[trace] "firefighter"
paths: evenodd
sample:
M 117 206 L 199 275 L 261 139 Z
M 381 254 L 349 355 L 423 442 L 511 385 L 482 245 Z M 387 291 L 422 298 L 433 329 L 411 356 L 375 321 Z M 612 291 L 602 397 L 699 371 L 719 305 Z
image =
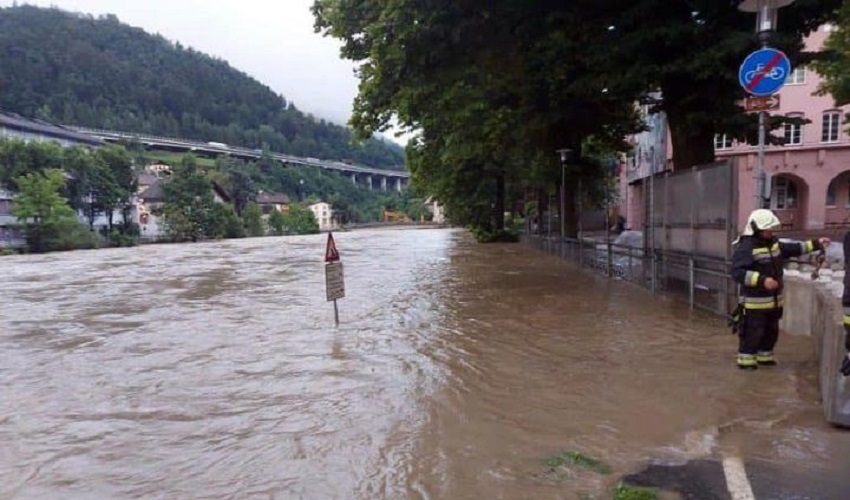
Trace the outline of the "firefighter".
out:
M 785 260 L 825 248 L 831 241 L 827 238 L 803 241 L 781 242 L 773 235 L 773 230 L 782 224 L 772 210 L 758 209 L 751 213 L 741 236 L 733 243 L 735 247 L 732 262 L 731 276 L 742 287 L 738 310 L 741 322 L 737 325 L 739 340 L 737 363 L 739 368 L 756 370 L 759 365 L 770 366 L 776 364 L 773 351 L 778 339 L 779 325 L 783 310 L 783 272 Z
M 845 337 L 845 349 L 847 353 L 842 362 L 840 371 L 845 377 L 850 376 L 850 274 L 847 273 L 847 262 L 850 257 L 850 232 L 846 232 L 843 242 L 843 247 L 845 263 L 844 290 L 842 298 L 842 304 L 844 311 L 843 321 Z

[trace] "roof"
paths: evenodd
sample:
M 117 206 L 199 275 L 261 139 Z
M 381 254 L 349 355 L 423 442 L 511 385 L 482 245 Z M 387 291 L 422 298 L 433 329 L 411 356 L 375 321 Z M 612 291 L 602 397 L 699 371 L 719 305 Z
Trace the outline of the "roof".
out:
M 92 136 L 75 131 L 65 127 L 38 119 L 23 117 L 14 113 L 0 111 L 0 126 L 16 130 L 27 132 L 37 133 L 64 140 L 95 146 L 106 144 L 103 140 Z
M 165 197 L 163 181 L 161 179 L 157 179 L 157 181 L 152 184 L 145 190 L 138 195 L 140 199 L 144 200 L 147 202 L 157 202 L 164 201 L 164 197 Z
M 144 172 L 138 174 L 137 179 L 139 186 L 151 186 L 159 180 L 157 176 L 153 174 Z
M 285 205 L 290 203 L 290 199 L 286 194 L 278 193 L 261 193 L 256 197 L 256 202 L 261 205 Z

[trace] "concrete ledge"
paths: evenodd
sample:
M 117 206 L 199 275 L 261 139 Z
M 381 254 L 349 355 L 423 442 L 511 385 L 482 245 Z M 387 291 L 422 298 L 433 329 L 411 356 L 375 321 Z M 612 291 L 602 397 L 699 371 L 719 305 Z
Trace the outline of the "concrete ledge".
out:
M 842 324 L 843 311 L 840 302 L 840 297 L 843 287 L 834 282 L 824 281 L 815 282 L 801 278 L 793 278 L 786 279 L 785 288 L 786 308 L 780 328 L 788 334 L 809 335 L 815 339 L 816 354 L 819 365 L 819 382 L 824 412 L 827 421 L 835 425 L 850 427 L 850 377 L 843 377 L 838 370 L 845 354 L 844 339 L 844 330 Z

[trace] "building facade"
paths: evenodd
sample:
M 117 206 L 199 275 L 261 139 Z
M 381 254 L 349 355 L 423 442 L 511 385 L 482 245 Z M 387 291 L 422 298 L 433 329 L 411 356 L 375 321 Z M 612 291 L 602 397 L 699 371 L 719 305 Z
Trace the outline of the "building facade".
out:
M 318 224 L 321 231 L 330 231 L 336 229 L 337 225 L 333 216 L 333 211 L 329 204 L 325 202 L 320 202 L 310 205 L 308 208 L 313 214 Z
M 801 118 L 809 122 L 801 125 L 787 125 L 781 129 L 773 131 L 773 135 L 784 140 L 784 145 L 766 146 L 764 169 L 770 186 L 770 206 L 782 221 L 784 230 L 801 231 L 850 226 L 850 137 L 843 119 L 850 107 L 837 107 L 831 95 L 819 95 L 821 77 L 809 67 L 794 68 L 779 93 L 780 105 L 771 115 Z M 672 164 L 672 148 L 663 113 L 650 115 L 645 105 L 642 110 L 650 130 L 632 138 L 633 152 L 625 158 L 620 178 L 620 210 L 627 218 L 627 227 L 638 230 L 644 227 L 651 175 L 681 168 Z M 758 146 L 739 142 L 724 134 L 715 136 L 715 149 L 717 160 L 729 160 L 735 169 L 738 186 L 737 226 L 741 229 L 756 203 Z M 831 25 L 823 25 L 806 39 L 807 51 L 819 50 L 833 29 Z

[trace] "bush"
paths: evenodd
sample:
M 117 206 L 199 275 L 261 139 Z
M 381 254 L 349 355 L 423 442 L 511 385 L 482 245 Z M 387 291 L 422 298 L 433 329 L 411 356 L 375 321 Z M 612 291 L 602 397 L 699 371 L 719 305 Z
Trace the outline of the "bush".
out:
M 123 234 L 119 232 L 114 231 L 108 235 L 109 245 L 113 247 L 131 247 L 136 245 L 136 239 L 132 236 L 128 234 Z
M 501 230 L 493 231 L 482 228 L 472 228 L 471 231 L 474 236 L 479 243 L 515 243 L 519 242 L 519 237 L 517 233 L 509 230 Z
M 101 239 L 97 233 L 90 230 L 88 226 L 79 222 L 74 216 L 69 218 L 62 218 L 54 223 L 46 224 L 43 229 L 44 245 L 44 251 L 66 251 L 78 249 L 92 249 L 100 247 Z

